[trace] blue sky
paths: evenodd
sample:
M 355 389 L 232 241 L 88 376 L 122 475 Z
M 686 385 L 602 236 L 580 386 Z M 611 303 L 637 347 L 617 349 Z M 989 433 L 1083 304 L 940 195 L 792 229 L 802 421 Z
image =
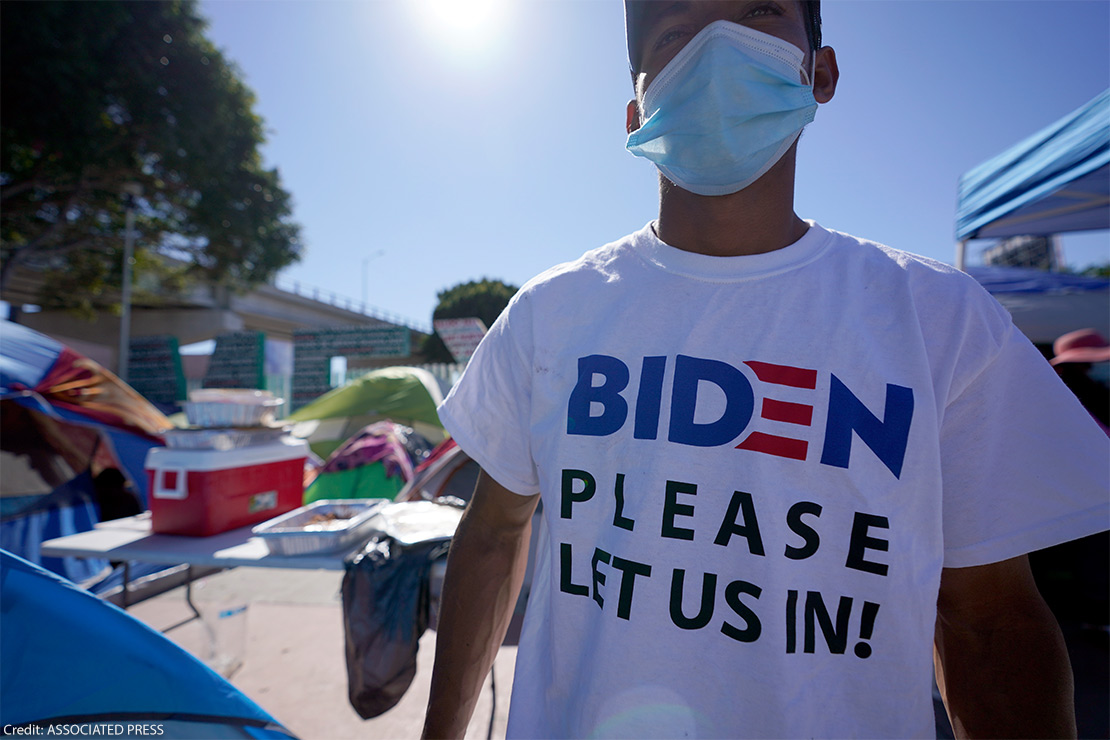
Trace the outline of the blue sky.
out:
M 657 214 L 655 167 L 625 152 L 624 109 L 631 92 L 624 43 L 622 4 L 614 0 L 207 0 L 199 7 L 210 22 L 209 37 L 243 72 L 267 127 L 266 163 L 279 168 L 307 246 L 302 262 L 282 272 L 280 283 L 316 287 L 428 324 L 439 291 L 465 280 L 490 277 L 519 285 L 537 273 L 641 227 Z M 952 263 L 956 180 L 967 170 L 1082 105 L 1110 85 L 1110 3 L 1103 0 L 825 0 L 824 41 L 836 49 L 842 78 L 835 99 L 821 108 L 800 142 L 796 211 L 824 225 Z M 1099 232 L 1063 237 L 1066 258 L 1077 268 L 1110 260 L 1110 236 Z

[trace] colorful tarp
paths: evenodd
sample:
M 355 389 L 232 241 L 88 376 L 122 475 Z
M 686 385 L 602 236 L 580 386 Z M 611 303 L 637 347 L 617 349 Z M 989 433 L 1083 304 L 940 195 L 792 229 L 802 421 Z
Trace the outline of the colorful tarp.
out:
M 103 559 L 43 558 L 39 552 L 42 541 L 91 529 L 100 520 L 111 517 L 113 505 L 136 507 L 134 511 L 116 512 L 115 517 L 136 512 L 147 506 L 147 478 L 143 467 L 148 450 L 163 443 L 157 434 L 173 426 L 155 407 L 107 370 L 49 337 L 18 324 L 0 320 L 0 449 L 5 473 L 0 479 L 0 547 L 80 583 L 97 576 L 109 564 Z M 125 489 L 123 476 L 130 480 L 138 502 Z
M 168 418 L 111 372 L 53 339 L 21 325 L 0 320 L 0 400 L 12 400 L 26 407 L 70 423 L 94 428 L 104 434 L 123 470 L 145 503 L 147 494 L 144 466 L 146 450 L 164 444 L 158 435 L 174 427 Z
M 304 493 L 304 504 L 320 500 L 378 498 L 393 499 L 413 476 L 413 464 L 402 436 L 407 428 L 384 420 L 367 426 L 335 450 Z

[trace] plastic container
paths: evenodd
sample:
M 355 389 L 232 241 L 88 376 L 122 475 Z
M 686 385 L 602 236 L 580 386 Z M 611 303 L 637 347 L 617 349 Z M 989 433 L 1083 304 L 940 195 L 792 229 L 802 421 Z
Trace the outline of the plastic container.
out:
M 155 448 L 148 453 L 145 466 L 148 474 L 152 529 L 155 533 L 206 536 L 264 521 L 299 507 L 303 498 L 303 474 L 309 446 L 304 441 L 286 437 L 275 443 L 228 450 L 202 450 Z
M 388 501 L 380 499 L 321 500 L 282 515 L 253 528 L 253 533 L 263 539 L 271 553 L 279 555 L 296 555 L 329 552 L 352 547 L 362 540 L 368 539 L 374 532 L 372 521 L 377 513 Z
M 209 636 L 208 648 L 204 655 L 203 662 L 216 672 L 225 678 L 231 678 L 243 664 L 245 654 L 249 603 L 239 601 L 210 603 L 202 616 Z

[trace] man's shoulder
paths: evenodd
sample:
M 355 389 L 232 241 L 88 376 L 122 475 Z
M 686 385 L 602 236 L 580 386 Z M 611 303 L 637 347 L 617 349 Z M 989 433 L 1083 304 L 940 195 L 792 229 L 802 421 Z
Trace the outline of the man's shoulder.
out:
M 527 295 L 552 291 L 571 290 L 590 283 L 611 281 L 625 271 L 627 261 L 632 255 L 630 248 L 632 241 L 636 234 L 634 233 L 585 252 L 576 259 L 558 264 L 545 270 L 529 280 L 522 286 L 518 294 Z
M 871 261 L 877 267 L 885 265 L 893 269 L 899 269 L 919 275 L 961 280 L 967 276 L 955 267 L 935 259 L 896 248 L 881 242 L 830 229 L 825 229 L 835 241 L 837 251 L 852 251 L 854 257 Z
M 965 335 L 978 337 L 980 341 L 996 344 L 1012 329 L 1012 322 L 1008 313 L 975 278 L 953 266 L 931 258 L 897 249 L 884 244 L 843 233 L 830 231 L 836 241 L 834 253 L 839 253 L 844 261 L 839 274 L 861 276 L 864 284 L 883 286 L 887 290 L 874 290 L 872 300 L 899 301 L 906 310 L 911 310 L 918 316 L 925 334 L 952 337 Z
M 951 265 L 932 258 L 899 249 L 880 242 L 829 229 L 826 229 L 834 240 L 834 249 L 829 251 L 853 263 L 852 268 L 873 271 L 877 276 L 891 278 L 897 277 L 911 285 L 914 290 L 932 293 L 968 293 L 986 296 L 986 292 L 973 277 Z

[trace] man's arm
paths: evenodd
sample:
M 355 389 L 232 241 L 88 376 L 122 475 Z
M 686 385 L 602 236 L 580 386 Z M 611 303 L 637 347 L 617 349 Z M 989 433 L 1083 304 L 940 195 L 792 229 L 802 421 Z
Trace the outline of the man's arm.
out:
M 463 738 L 482 687 L 505 635 L 526 569 L 532 516 L 540 496 L 521 496 L 508 491 L 483 472 L 480 476 L 473 496 L 452 540 L 443 588 L 429 703 L 423 734 L 425 738 Z
M 1073 677 L 1063 637 L 1052 614 L 1038 592 L 1025 556 L 983 566 L 942 570 L 935 635 L 935 668 L 938 682 L 956 737 L 1075 738 L 1076 732 L 1073 698 Z

